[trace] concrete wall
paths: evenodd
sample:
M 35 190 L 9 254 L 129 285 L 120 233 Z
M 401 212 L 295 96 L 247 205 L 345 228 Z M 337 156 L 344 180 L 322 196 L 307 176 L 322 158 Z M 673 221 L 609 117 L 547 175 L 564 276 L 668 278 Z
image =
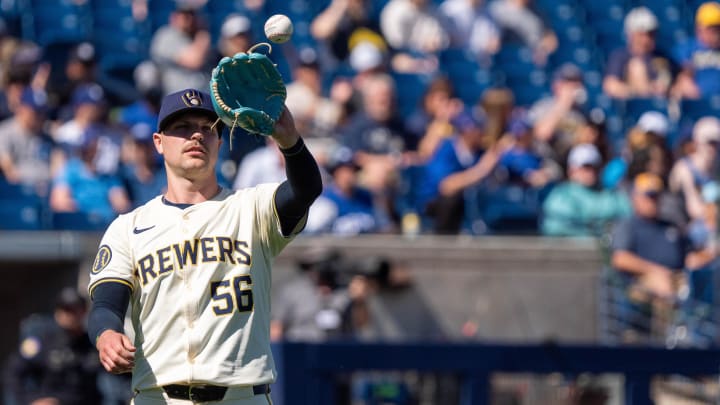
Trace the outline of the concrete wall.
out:
M 593 341 L 597 335 L 597 280 L 601 264 L 596 241 L 514 237 L 481 238 L 427 237 L 412 239 L 390 236 L 369 236 L 356 238 L 297 238 L 276 260 L 274 286 L 276 292 L 294 274 L 296 258 L 315 246 L 335 246 L 354 260 L 375 255 L 384 255 L 409 272 L 414 282 L 410 288 L 393 291 L 381 291 L 372 302 L 373 316 L 377 326 L 376 336 L 383 339 L 432 339 L 463 338 L 462 327 L 468 323 L 478 326 L 472 339 L 521 341 L 555 339 L 567 342 Z M 50 311 L 58 288 L 67 285 L 86 286 L 85 273 L 95 254 L 100 235 L 65 232 L 0 233 L 0 320 L 2 327 L 0 338 L 0 361 L 16 347 L 18 321 L 35 311 Z

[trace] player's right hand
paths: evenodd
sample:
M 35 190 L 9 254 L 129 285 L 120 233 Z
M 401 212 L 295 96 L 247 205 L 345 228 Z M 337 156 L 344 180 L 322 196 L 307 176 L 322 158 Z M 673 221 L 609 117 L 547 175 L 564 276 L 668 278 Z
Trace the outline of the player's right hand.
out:
M 130 341 L 130 339 L 125 335 L 112 330 L 106 330 L 97 338 L 96 347 L 99 353 L 99 359 L 104 368 L 109 372 L 116 374 L 131 372 L 134 365 L 134 353 L 136 349 Z

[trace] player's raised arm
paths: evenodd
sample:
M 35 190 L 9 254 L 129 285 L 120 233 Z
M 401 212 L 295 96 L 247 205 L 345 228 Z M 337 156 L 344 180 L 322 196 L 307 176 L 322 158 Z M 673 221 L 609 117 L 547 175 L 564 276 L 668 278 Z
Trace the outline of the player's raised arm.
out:
M 285 160 L 285 164 L 287 180 L 280 185 L 275 195 L 275 202 L 284 235 L 289 235 L 307 213 L 310 206 L 322 191 L 322 181 L 318 166 L 314 158 L 305 146 L 304 142 L 298 133 L 292 116 L 288 109 L 284 107 L 272 136 L 280 148 Z

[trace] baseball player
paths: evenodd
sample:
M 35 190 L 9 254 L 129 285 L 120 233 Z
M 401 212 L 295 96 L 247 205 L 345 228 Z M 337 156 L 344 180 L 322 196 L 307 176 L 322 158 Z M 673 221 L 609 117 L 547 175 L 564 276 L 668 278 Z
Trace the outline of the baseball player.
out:
M 271 261 L 303 228 L 309 207 L 322 190 L 319 168 L 296 130 L 291 114 L 284 108 L 272 135 L 285 158 L 287 179 L 279 184 L 265 184 L 232 192 L 219 186 L 215 170 L 222 126 L 212 106 L 210 95 L 192 88 L 167 95 L 162 101 L 157 132 L 153 134 L 154 146 L 163 157 L 167 176 L 167 192 L 129 213 L 118 217 L 107 229 L 92 267 L 89 291 L 93 304 L 89 319 L 89 336 L 96 344 L 102 365 L 112 373 L 133 372 L 134 404 L 189 404 L 209 402 L 223 404 L 270 404 L 269 385 L 276 377 L 269 341 Z M 129 304 L 135 335 L 133 342 L 124 332 L 123 320 Z

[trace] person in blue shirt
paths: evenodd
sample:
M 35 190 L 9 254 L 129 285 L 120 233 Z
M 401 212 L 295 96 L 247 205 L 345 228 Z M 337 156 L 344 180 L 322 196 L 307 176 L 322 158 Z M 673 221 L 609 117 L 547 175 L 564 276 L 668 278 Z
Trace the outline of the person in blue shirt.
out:
M 83 141 L 79 148 L 78 155 L 71 157 L 60 171 L 53 181 L 50 196 L 50 207 L 55 212 L 81 212 L 98 217 L 100 219 L 109 223 L 117 214 L 127 212 L 131 206 L 130 201 L 119 177 L 114 175 L 98 173 L 94 162 L 98 149 L 99 135 L 94 131 L 86 131 Z
M 682 70 L 678 76 L 672 90 L 672 94 L 679 98 L 689 98 L 694 99 L 707 97 L 720 92 L 720 3 L 713 1 L 702 4 L 698 9 L 695 17 L 696 35 L 694 39 L 680 45 L 676 51 L 676 57 L 678 64 L 682 66 Z
M 330 222 L 328 231 L 335 234 L 350 235 L 380 231 L 383 224 L 388 222 L 383 221 L 373 195 L 370 191 L 358 185 L 357 178 L 358 166 L 350 149 L 341 147 L 332 153 L 326 167 L 332 178 L 331 183 L 324 188 L 321 199 L 330 202 L 329 206 L 334 214 Z
M 484 129 L 485 123 L 484 115 L 480 111 L 467 109 L 459 114 L 451 122 L 457 133 L 441 142 L 425 167 L 425 176 L 419 186 L 419 209 L 433 219 L 433 232 L 443 234 L 454 234 L 459 232 L 464 218 L 464 199 L 463 190 L 480 182 L 491 172 L 497 163 L 500 149 L 498 145 L 490 149 L 493 153 L 485 153 L 486 138 Z

